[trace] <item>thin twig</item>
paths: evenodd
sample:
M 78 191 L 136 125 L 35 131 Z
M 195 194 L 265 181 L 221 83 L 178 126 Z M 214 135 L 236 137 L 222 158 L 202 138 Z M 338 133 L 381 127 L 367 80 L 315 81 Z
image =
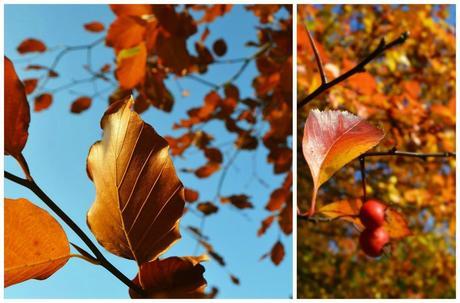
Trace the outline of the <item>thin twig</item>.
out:
M 145 292 L 122 273 L 112 264 L 108 261 L 96 246 L 77 224 L 40 188 L 33 180 L 27 180 L 19 177 L 6 171 L 4 171 L 5 178 L 10 180 L 27 188 L 37 195 L 46 205 L 74 231 L 93 253 L 102 266 L 127 286 L 135 291 L 144 297 L 145 296 Z
M 386 44 L 384 39 L 382 38 L 377 48 L 366 57 L 354 67 L 348 71 L 331 81 L 326 83 L 321 84 L 317 89 L 307 96 L 302 100 L 297 105 L 299 109 L 306 105 L 315 98 L 327 90 L 357 73 L 365 71 L 365 66 L 371 61 L 390 48 L 397 45 L 404 43 L 407 39 L 409 35 L 409 32 L 405 32 L 399 36 L 399 37 L 387 44 Z
M 322 85 L 324 85 L 328 82 L 327 78 L 322 61 L 315 43 L 313 38 L 307 26 L 305 24 L 305 26 L 310 43 L 313 50 L 318 67 L 321 79 Z
M 361 176 L 362 188 L 363 192 L 362 201 L 364 204 L 367 199 L 366 198 L 366 182 L 365 177 L 366 179 L 365 172 L 365 157 L 361 157 L 359 158 L 360 164 Z
M 360 157 L 367 158 L 365 157 L 382 156 L 393 156 L 410 157 L 414 157 L 424 159 L 432 157 L 435 158 L 443 158 L 456 157 L 456 153 L 454 152 L 443 152 L 429 153 L 409 152 L 403 151 L 399 151 L 394 148 L 384 152 L 371 152 L 365 153 Z

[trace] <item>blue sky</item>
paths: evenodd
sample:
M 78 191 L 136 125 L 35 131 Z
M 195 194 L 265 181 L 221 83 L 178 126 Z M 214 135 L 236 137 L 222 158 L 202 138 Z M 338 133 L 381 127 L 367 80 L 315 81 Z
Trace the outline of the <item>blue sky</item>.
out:
M 282 178 L 272 175 L 272 167 L 266 164 L 267 151 L 260 147 L 256 153 L 242 152 L 229 173 L 223 188 L 223 194 L 244 193 L 249 194 L 256 208 L 243 213 L 225 205 L 220 206 L 219 214 L 208 217 L 204 230 L 214 247 L 225 259 L 228 265 L 224 269 L 212 261 L 205 264 L 208 285 L 219 287 L 219 298 L 287 298 L 292 296 L 292 237 L 281 236 L 278 228 L 271 228 L 265 237 L 257 238 L 256 232 L 261 222 L 268 214 L 263 208 L 272 190 L 282 182 Z M 85 162 L 89 147 L 102 136 L 99 121 L 107 105 L 107 93 L 94 100 L 90 110 L 76 116 L 69 112 L 70 105 L 78 96 L 94 93 L 94 86 L 85 84 L 76 87 L 71 91 L 62 91 L 54 95 L 53 105 L 47 110 L 39 113 L 32 112 L 28 141 L 24 153 L 36 181 L 52 199 L 92 237 L 86 225 L 85 216 L 94 199 L 95 193 L 94 187 L 86 175 Z M 29 63 L 50 65 L 62 45 L 77 45 L 92 42 L 102 35 L 85 32 L 82 24 L 97 20 L 108 26 L 114 17 L 108 6 L 96 5 L 5 5 L 5 54 L 15 63 L 20 79 L 32 78 L 34 73 L 23 71 Z M 45 281 L 32 280 L 5 289 L 5 298 L 128 298 L 127 288 L 105 270 L 73 257 L 66 266 Z M 244 57 L 254 53 L 256 49 L 244 47 L 244 42 L 257 40 L 256 32 L 257 18 L 240 6 L 236 6 L 227 16 L 218 19 L 210 25 L 211 33 L 205 42 L 210 46 L 213 41 L 221 37 L 225 39 L 229 49 L 224 59 Z M 190 96 L 182 97 L 178 84 L 171 79 L 166 83 L 177 100 L 173 112 L 169 114 L 151 108 L 141 116 L 162 135 L 178 135 L 183 132 L 171 130 L 173 123 L 187 117 L 186 112 L 189 108 L 200 104 L 210 89 L 192 80 L 179 80 L 180 86 L 190 91 Z M 182 159 L 174 159 L 180 178 L 186 186 L 200 190 L 200 201 L 210 200 L 215 196 L 219 175 L 202 180 L 181 172 L 180 168 L 195 168 L 205 162 L 200 153 L 191 151 Z M 56 69 L 62 76 L 49 82 L 47 88 L 52 89 L 87 76 L 82 65 L 87 55 L 83 52 L 74 52 L 65 57 Z M 38 56 L 23 57 L 16 52 L 16 48 L 22 40 L 29 37 L 41 39 L 54 51 Z M 276 267 L 268 260 L 259 262 L 260 256 L 267 252 L 279 237 L 286 247 L 286 257 L 280 266 Z M 205 78 L 221 84 L 237 71 L 240 65 L 219 65 L 210 69 Z M 45 205 L 29 191 L 5 179 L 5 196 L 11 198 L 25 197 L 46 209 Z M 183 230 L 183 238 L 166 255 L 195 255 L 196 242 Z M 257 71 L 253 62 L 237 81 L 242 97 L 253 96 L 251 81 Z M 101 248 L 112 262 L 129 277 L 134 277 L 137 269 L 135 263 L 112 255 Z M 113 50 L 99 45 L 93 53 L 93 61 L 97 68 L 113 60 Z M 232 141 L 234 137 L 228 135 L 221 123 L 211 122 L 206 128 L 216 137 L 216 144 Z M 186 214 L 182 221 L 182 229 L 188 225 L 199 226 L 200 220 L 192 214 Z M 15 174 L 22 175 L 16 163 L 9 157 L 5 157 L 5 169 Z M 270 187 L 266 188 L 253 180 L 252 169 L 255 162 L 259 174 Z M 83 247 L 83 243 L 64 225 L 69 240 Z M 241 286 L 232 285 L 228 276 L 230 272 L 241 279 Z M 234 149 L 230 144 L 224 157 L 228 158 Z M 202 27 L 189 44 L 200 38 Z

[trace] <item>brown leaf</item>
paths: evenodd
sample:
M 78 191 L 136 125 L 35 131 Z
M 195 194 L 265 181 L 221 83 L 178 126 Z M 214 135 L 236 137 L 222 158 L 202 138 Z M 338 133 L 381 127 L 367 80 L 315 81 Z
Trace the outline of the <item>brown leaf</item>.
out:
M 86 110 L 91 106 L 92 100 L 90 97 L 79 97 L 81 98 L 77 98 L 71 105 L 71 112 L 74 113 L 80 113 Z
M 5 288 L 12 285 L 31 279 L 43 280 L 49 277 L 66 264 L 70 256 L 70 249 L 68 240 L 64 231 L 57 221 L 47 212 L 25 199 L 17 199 L 15 200 L 4 198 L 4 215 L 5 220 L 4 227 L 4 267 Z
M 199 178 L 206 178 L 218 171 L 220 168 L 220 163 L 214 162 L 209 162 L 203 166 L 199 168 L 195 171 L 195 175 Z
M 292 208 L 292 193 L 291 193 L 289 201 L 287 202 L 285 206 L 281 211 L 279 215 L 278 222 L 279 225 L 284 234 L 288 235 L 292 233 L 293 223 L 292 224 L 293 219 Z
M 271 211 L 275 211 L 279 209 L 284 205 L 288 198 L 290 194 L 290 190 L 283 188 L 278 188 L 271 193 L 269 201 L 265 207 L 266 210 Z
M 199 194 L 198 192 L 194 190 L 189 188 L 185 188 L 184 191 L 185 201 L 192 203 L 198 200 L 199 196 Z
M 384 228 L 388 233 L 391 239 L 401 239 L 408 236 L 412 234 L 408 226 L 407 220 L 406 220 L 405 216 L 394 209 L 388 207 L 385 211 L 385 221 Z
M 139 265 L 156 258 L 163 253 L 180 238 L 179 224 L 184 208 L 184 191 L 168 153 L 169 148 L 166 140 L 159 136 L 151 126 L 143 121 L 138 114 L 130 109 L 133 103 L 133 98 L 113 103 L 107 110 L 101 120 L 101 126 L 104 131 L 102 141 L 96 142 L 90 149 L 87 160 L 87 172 L 90 179 L 94 182 L 96 189 L 96 198 L 87 215 L 87 221 L 89 226 L 99 243 L 112 253 L 122 257 L 135 260 Z
M 95 21 L 96 22 L 92 22 L 84 24 L 84 28 L 88 31 L 93 32 L 99 32 L 104 31 L 105 27 L 102 23 Z
M 233 284 L 238 285 L 240 285 L 240 280 L 238 279 L 239 278 L 233 275 L 230 275 L 230 278 Z
M 45 44 L 41 41 L 36 39 L 30 38 L 21 42 L 21 44 L 17 47 L 17 51 L 21 54 L 29 53 L 34 52 L 45 52 L 47 49 Z
M 21 153 L 28 139 L 28 129 L 30 121 L 30 108 L 26 96 L 24 87 L 17 75 L 12 62 L 5 56 L 4 59 L 4 104 L 4 149 L 5 155 L 10 155 L 19 160 L 23 158 Z
M 26 79 L 23 81 L 25 89 L 25 93 L 27 94 L 31 94 L 36 88 L 38 83 L 38 79 L 34 78 L 35 79 Z
M 283 244 L 279 241 L 277 241 L 271 250 L 270 255 L 272 262 L 277 266 L 279 265 L 284 258 L 285 254 L 285 252 Z
M 52 103 L 53 99 L 52 95 L 48 93 L 44 93 L 36 97 L 34 101 L 34 110 L 35 112 L 39 112 L 48 108 Z
M 222 154 L 220 150 L 216 148 L 205 148 L 204 151 L 206 158 L 211 162 L 223 163 L 223 158 Z
M 270 216 L 269 216 L 262 221 L 261 226 L 257 232 L 257 236 L 262 236 L 272 224 L 274 220 L 275 217 L 272 215 Z
M 117 78 L 119 82 L 121 89 L 127 90 L 133 88 L 137 85 L 143 81 L 145 75 L 146 69 L 147 53 L 145 43 L 141 43 L 133 48 L 124 50 L 118 53 L 117 60 L 117 68 L 115 72 Z
M 216 55 L 220 57 L 225 55 L 227 51 L 227 46 L 224 40 L 222 39 L 217 39 L 213 44 L 213 50 Z
M 302 143 L 303 153 L 310 169 L 314 185 L 311 207 L 309 215 L 313 215 L 315 211 L 316 195 L 319 187 L 341 168 L 349 162 L 378 144 L 384 136 L 383 132 L 359 117 L 345 111 L 321 111 L 314 109 L 309 114 L 305 126 L 303 139 Z
M 225 204 L 226 203 L 230 203 L 236 207 L 240 209 L 250 208 L 254 208 L 253 207 L 252 203 L 248 201 L 249 198 L 250 197 L 244 194 L 239 194 L 241 195 L 233 195 L 226 197 L 221 197 L 221 203 Z
M 147 298 L 183 298 L 205 298 L 205 288 L 207 283 L 203 276 L 205 268 L 199 263 L 206 260 L 206 257 L 202 256 L 200 257 L 170 257 L 159 261 L 159 259 L 142 264 L 139 269 L 139 272 L 133 280 L 136 285 L 141 286 L 147 292 Z M 134 290 L 130 289 L 129 294 L 131 298 L 142 298 Z
M 214 204 L 211 202 L 202 202 L 197 205 L 197 209 L 201 212 L 206 216 L 213 214 L 217 212 L 218 212 L 218 207 Z

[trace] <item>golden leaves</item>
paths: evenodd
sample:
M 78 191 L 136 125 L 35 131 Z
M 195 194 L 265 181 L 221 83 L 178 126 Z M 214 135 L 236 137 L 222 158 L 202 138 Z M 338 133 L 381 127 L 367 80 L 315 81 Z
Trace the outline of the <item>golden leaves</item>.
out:
M 103 140 L 94 144 L 90 149 L 87 160 L 87 171 L 96 188 L 96 198 L 87 215 L 87 223 L 101 245 L 114 254 L 130 259 L 134 259 L 139 265 L 155 259 L 171 246 L 174 242 L 180 238 L 179 227 L 179 221 L 184 208 L 184 192 L 182 184 L 177 176 L 172 162 L 168 154 L 168 144 L 151 126 L 143 122 L 138 114 L 130 109 L 133 102 L 132 98 L 114 103 L 109 107 L 101 120 L 101 126 L 104 131 Z
M 4 198 L 5 224 L 4 244 L 5 250 L 5 287 L 10 286 L 31 279 L 46 279 L 66 264 L 70 256 L 70 249 L 68 240 L 64 231 L 57 221 L 44 210 L 36 206 L 24 198 L 15 200 Z

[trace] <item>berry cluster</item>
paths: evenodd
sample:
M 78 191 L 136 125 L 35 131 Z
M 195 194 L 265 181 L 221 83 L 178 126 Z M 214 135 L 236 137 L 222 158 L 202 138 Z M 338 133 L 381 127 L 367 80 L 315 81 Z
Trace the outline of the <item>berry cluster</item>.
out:
M 359 240 L 361 248 L 365 254 L 371 257 L 379 257 L 383 252 L 383 247 L 390 241 L 389 236 L 383 225 L 385 221 L 385 211 L 387 207 L 386 205 L 376 200 L 368 200 L 361 207 L 359 216 L 361 221 L 366 228 L 361 234 Z

